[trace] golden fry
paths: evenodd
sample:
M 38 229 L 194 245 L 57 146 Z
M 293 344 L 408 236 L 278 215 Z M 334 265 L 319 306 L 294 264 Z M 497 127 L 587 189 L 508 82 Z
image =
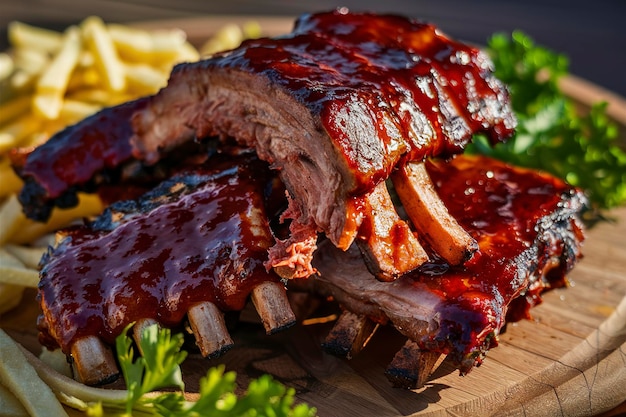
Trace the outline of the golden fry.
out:
M 42 73 L 45 68 L 50 64 L 50 56 L 44 52 L 38 50 L 21 48 L 14 51 L 13 54 L 15 65 L 15 67 L 29 74 L 38 75 Z
M 10 243 L 23 244 L 27 244 L 35 241 L 42 236 L 67 226 L 77 219 L 88 218 L 100 214 L 103 209 L 103 204 L 97 195 L 89 194 L 81 194 L 79 197 L 79 204 L 75 207 L 67 209 L 54 209 L 50 218 L 46 223 L 37 222 L 27 219 L 19 230 L 19 233 L 13 233 L 10 239 Z
M 0 283 L 0 315 L 6 312 L 11 310 L 19 305 L 22 299 L 23 294 L 25 287 L 21 285 L 9 284 Z M 0 407 L 0 411 L 4 408 Z M 2 403 L 1 399 L 0 403 Z
M 26 349 L 20 346 L 21 351 L 26 359 L 34 368 L 42 380 L 46 382 L 65 404 L 72 406 L 76 404 L 85 403 L 98 402 L 117 403 L 124 404 L 128 394 L 126 390 L 98 388 L 88 386 L 78 382 L 59 373 L 43 362 Z
M 0 201 L 12 194 L 17 193 L 21 188 L 23 183 L 21 179 L 16 175 L 10 164 L 9 158 L 0 158 Z
M 26 218 L 22 212 L 21 206 L 15 195 L 12 195 L 4 201 L 0 207 L 0 246 L 9 241 L 13 236 L 22 226 L 26 222 Z
M 10 336 L 0 329 L 0 352 L 2 352 L 2 360 L 0 360 L 0 382 L 14 394 L 20 401 L 29 414 L 34 417 L 67 416 L 67 414 L 51 389 L 37 374 L 34 367 L 28 361 L 18 344 Z
M 93 16 L 88 18 L 83 22 L 82 27 L 87 44 L 94 58 L 95 66 L 98 70 L 108 89 L 115 92 L 122 91 L 125 87 L 125 80 L 124 67 L 120 61 L 116 50 L 110 35 L 101 19 L 97 17 Z
M 0 155 L 15 147 L 19 146 L 26 137 L 34 133 L 39 129 L 41 125 L 40 121 L 33 117 L 29 114 L 25 114 L 13 122 L 0 128 Z
M 16 285 L 20 285 L 26 287 L 36 288 L 39 281 L 39 274 L 37 270 L 28 268 L 17 258 L 5 250 L 0 247 L 0 283 Z
M 51 53 L 55 53 L 61 48 L 62 42 L 62 35 L 57 32 L 33 26 L 20 22 L 11 22 L 8 26 L 8 35 L 10 42 L 14 47 L 44 51 Z
M 21 403 L 8 389 L 1 385 L 0 386 L 0 410 L 2 410 L 2 417 L 28 417 L 28 413 Z
M 8 78 L 13 72 L 15 67 L 14 62 L 10 55 L 6 53 L 0 53 L 0 82 L 2 82 Z
M 0 103 L 0 126 L 21 116 L 25 114 L 30 111 L 31 100 L 29 96 L 23 95 L 25 96 L 19 96 L 9 101 Z
M 171 64 L 176 60 L 179 55 L 181 47 L 186 43 L 186 36 L 184 32 L 178 29 L 150 32 L 117 24 L 109 24 L 108 29 L 112 39 L 121 57 L 126 61 L 132 63 L 144 63 L 154 65 L 159 65 L 165 62 Z
M 227 24 L 218 30 L 216 34 L 206 42 L 200 49 L 200 53 L 203 55 L 211 55 L 217 52 L 235 48 L 244 40 L 244 34 L 242 30 L 238 25 L 232 24 Z
M 37 269 L 40 261 L 43 255 L 47 251 L 47 247 L 39 247 L 23 246 L 12 244 L 7 244 L 4 246 L 4 250 L 9 253 L 21 262 L 25 267 L 33 269 Z
M 33 108 L 37 114 L 47 119 L 53 119 L 57 117 L 60 112 L 64 95 L 72 73 L 78 61 L 82 43 L 79 30 L 75 27 L 70 27 L 66 32 L 62 46 L 58 54 L 55 56 L 50 65 L 41 76 L 38 81 L 36 87 L 36 94 L 33 100 Z
M 93 114 L 98 111 L 102 107 L 97 105 L 75 100 L 70 99 L 66 99 L 63 104 L 59 117 L 63 125 L 68 125 L 73 124 Z
M 138 95 L 145 95 L 152 94 L 160 88 L 165 86 L 167 83 L 167 75 L 151 66 L 144 64 L 126 64 L 126 73 L 128 89 Z

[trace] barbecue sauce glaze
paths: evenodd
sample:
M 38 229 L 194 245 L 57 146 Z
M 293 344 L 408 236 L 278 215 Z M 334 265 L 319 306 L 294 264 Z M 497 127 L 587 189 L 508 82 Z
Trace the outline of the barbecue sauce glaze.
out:
M 177 175 L 137 201 L 123 201 L 115 204 L 91 224 L 65 229 L 63 241 L 48 253 L 43 262 L 39 295 L 43 313 L 39 320 L 40 340 L 48 347 L 59 345 L 67 353 L 75 339 L 95 334 L 110 344 L 130 322 L 150 317 L 166 327 L 178 327 L 193 304 L 207 301 L 213 303 L 222 311 L 237 311 L 243 308 L 252 289 L 261 282 L 280 280 L 275 274 L 266 270 L 263 264 L 267 257 L 267 249 L 273 243 L 264 204 L 264 189 L 269 170 L 264 163 L 236 159 L 220 170 L 200 166 L 192 173 Z
M 264 76 L 306 106 L 327 133 L 351 172 L 350 193 L 363 194 L 386 178 L 400 159 L 419 160 L 427 156 L 446 156 L 461 152 L 474 133 L 486 133 L 495 143 L 512 135 L 516 122 L 509 105 L 508 91 L 492 74 L 492 64 L 484 52 L 448 38 L 432 25 L 393 15 L 353 13 L 340 9 L 335 11 L 301 16 L 291 33 L 279 38 L 265 38 L 246 41 L 239 48 L 196 63 L 179 64 L 172 72 L 170 84 L 177 79 L 198 76 L 215 68 L 237 69 Z M 26 184 L 19 198 L 31 218 L 47 219 L 51 202 L 70 205 L 73 190 L 82 187 L 103 169 L 111 169 L 130 157 L 130 142 L 138 127 L 131 128 L 131 118 L 153 102 L 153 96 L 115 109 L 109 109 L 59 133 L 29 155 L 15 157 L 14 164 Z M 175 120 L 180 131 L 192 126 L 199 137 L 209 134 L 221 134 L 230 126 L 207 126 L 204 118 L 186 120 L 182 117 Z M 185 95 L 191 97 L 211 87 L 193 84 Z M 140 159 L 147 157 L 135 148 L 132 155 Z M 220 112 L 220 104 L 215 102 L 210 111 Z
M 319 113 L 322 125 L 350 165 L 356 177 L 355 194 L 368 191 L 387 177 L 400 159 L 420 160 L 428 156 L 448 156 L 462 152 L 474 133 L 486 133 L 493 142 L 502 141 L 513 134 L 516 121 L 510 111 L 502 111 L 508 107 L 508 91 L 492 74 L 493 66 L 486 54 L 477 48 L 449 39 L 433 25 L 399 16 L 349 12 L 343 8 L 332 12 L 301 16 L 291 34 L 277 39 L 264 38 L 245 41 L 238 49 L 199 65 L 243 68 L 251 72 L 267 74 L 268 78 L 290 91 L 314 113 Z M 188 71 L 189 67 L 180 66 L 173 73 Z
M 541 302 L 540 294 L 545 290 L 568 285 L 565 276 L 581 255 L 580 246 L 584 238 L 582 227 L 577 216 L 585 202 L 583 195 L 562 181 L 549 175 L 520 168 L 513 168 L 499 161 L 483 157 L 459 156 L 451 162 L 427 161 L 428 171 L 443 202 L 461 226 L 475 238 L 479 245 L 479 251 L 468 261 L 460 266 L 450 266 L 442 261 L 429 262 L 403 278 L 420 286 L 425 284 L 429 291 L 440 295 L 444 301 L 442 310 L 437 312 L 441 319 L 438 337 L 424 342 L 425 347 L 447 353 L 452 352 L 462 371 L 467 372 L 471 365 L 479 365 L 486 350 L 497 345 L 497 335 L 506 323 L 530 318 L 530 308 Z

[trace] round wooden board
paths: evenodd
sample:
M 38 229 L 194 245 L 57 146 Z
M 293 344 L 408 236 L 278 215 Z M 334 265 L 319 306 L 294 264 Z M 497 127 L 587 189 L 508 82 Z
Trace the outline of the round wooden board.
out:
M 205 360 L 193 352 L 183 366 L 187 389 L 193 393 L 208 368 L 220 364 L 238 373 L 238 383 L 244 388 L 250 379 L 265 373 L 296 389 L 298 399 L 317 407 L 320 416 L 405 416 L 554 415 L 579 416 L 598 415 L 613 409 L 626 400 L 626 206 L 607 213 L 609 221 L 601 223 L 588 231 L 584 249 L 585 256 L 570 275 L 572 287 L 546 293 L 543 304 L 532 310 L 533 320 L 510 324 L 500 339 L 500 345 L 489 352 L 483 365 L 463 378 L 444 361 L 424 388 L 413 391 L 392 388 L 383 371 L 405 340 L 392 328 L 380 328 L 365 349 L 352 360 L 340 359 L 321 352 L 320 344 L 333 324 L 299 325 L 276 335 L 266 336 L 253 309 L 244 311 L 232 332 L 236 346 L 218 360 Z M 186 31 L 194 43 L 199 44 L 222 25 L 231 22 L 242 23 L 251 19 L 259 22 L 267 34 L 274 35 L 286 32 L 291 28 L 292 20 L 284 18 L 234 16 L 145 23 L 139 26 L 150 28 L 179 27 Z M 33 291 L 28 291 L 20 307 L 0 318 L 0 325 L 31 351 L 38 353 L 40 349 L 36 339 L 35 320 L 38 313 Z M 609 114 L 620 124 L 622 139 L 626 144 L 626 103 L 623 99 L 575 77 L 570 77 L 563 82 L 564 91 L 583 106 L 601 100 L 610 101 Z M 333 313 L 334 306 L 328 305 L 326 313 Z

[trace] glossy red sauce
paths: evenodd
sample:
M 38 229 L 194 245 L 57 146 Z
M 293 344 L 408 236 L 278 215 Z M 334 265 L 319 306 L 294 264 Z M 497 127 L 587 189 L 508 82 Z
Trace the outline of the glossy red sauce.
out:
M 301 16 L 291 34 L 277 39 L 257 39 L 244 42 L 240 48 L 199 65 L 241 68 L 251 72 L 266 74 L 273 81 L 289 90 L 314 113 L 319 114 L 324 127 L 352 167 L 358 182 L 357 190 L 367 190 L 386 177 L 401 157 L 416 160 L 432 155 L 448 155 L 461 152 L 474 133 L 485 132 L 496 142 L 512 135 L 515 122 L 511 116 L 489 120 L 490 112 L 502 112 L 508 100 L 507 90 L 492 77 L 492 65 L 484 53 L 478 49 L 449 39 L 434 26 L 399 16 L 335 12 Z M 184 72 L 190 68 L 179 67 L 177 71 Z
M 439 260 L 427 263 L 416 272 L 402 278 L 412 280 L 417 287 L 427 286 L 428 290 L 441 295 L 445 300 L 444 307 L 438 313 L 441 318 L 438 338 L 425 342 L 429 348 L 449 350 L 452 343 L 457 360 L 464 360 L 464 355 L 478 355 L 485 342 L 487 348 L 497 345 L 496 336 L 506 321 L 529 318 L 528 309 L 540 301 L 539 293 L 546 289 L 565 285 L 565 274 L 580 255 L 579 246 L 583 239 L 582 233 L 570 217 L 581 209 L 582 197 L 559 179 L 518 168 L 513 169 L 500 162 L 483 157 L 460 156 L 448 164 L 440 161 L 427 163 L 429 173 L 446 207 L 457 220 L 479 243 L 479 251 L 463 266 L 451 267 Z M 547 277 L 542 279 L 536 265 L 544 265 L 550 257 L 560 258 L 562 264 Z M 526 295 L 532 273 L 540 277 Z M 564 209 L 566 214 L 562 220 L 555 216 Z M 572 253 L 563 253 L 563 247 L 571 247 Z M 521 295 L 512 305 L 510 301 Z M 578 198 L 568 198 L 569 193 Z
M 45 320 L 40 320 L 41 340 L 48 346 L 60 345 L 67 353 L 73 340 L 89 335 L 96 335 L 111 344 L 127 324 L 142 318 L 151 318 L 169 327 L 178 326 L 194 303 L 209 301 L 224 311 L 242 310 L 252 289 L 261 282 L 280 280 L 273 272 L 268 273 L 262 263 L 267 259 L 267 249 L 273 243 L 267 223 L 263 202 L 264 174 L 268 168 L 259 164 L 240 164 L 219 172 L 200 170 L 175 182 L 164 193 L 179 189 L 180 184 L 187 184 L 190 189 L 177 198 L 166 197 L 165 203 L 158 200 L 164 196 L 142 200 L 141 205 L 128 207 L 129 203 L 121 201 L 111 217 L 107 212 L 90 227 L 84 226 L 68 229 L 66 240 L 49 255 L 41 274 L 40 297 Z M 123 212 L 124 219 L 120 223 L 110 222 Z M 261 221 L 250 220 L 258 215 Z
M 25 165 L 18 168 L 23 176 L 30 177 L 45 185 L 47 195 L 51 198 L 59 197 L 67 190 L 69 186 L 85 184 L 92 179 L 95 173 L 107 168 L 114 168 L 131 158 L 131 146 L 128 140 L 132 132 L 130 118 L 133 112 L 144 107 L 148 100 L 144 98 L 115 107 L 107 108 L 60 132 L 27 156 Z

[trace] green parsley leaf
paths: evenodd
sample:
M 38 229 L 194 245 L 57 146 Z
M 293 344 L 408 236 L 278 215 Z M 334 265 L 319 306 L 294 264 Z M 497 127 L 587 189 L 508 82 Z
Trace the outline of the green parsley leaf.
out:
M 118 359 L 127 387 L 128 395 L 124 410 L 120 410 L 120 404 L 103 402 L 91 405 L 88 411 L 89 416 L 138 416 L 189 417 L 207 416 L 218 417 L 316 417 L 316 409 L 304 404 L 295 405 L 295 390 L 287 387 L 276 381 L 268 374 L 251 381 L 245 394 L 239 398 L 235 393 L 237 375 L 233 372 L 225 372 L 224 366 L 210 368 L 200 381 L 199 398 L 195 401 L 187 401 L 183 395 L 184 385 L 180 366 L 187 356 L 186 352 L 181 350 L 183 343 L 183 334 L 171 334 L 170 329 L 159 329 L 157 324 L 144 329 L 138 348 L 142 355 L 136 355 L 132 339 L 127 335 L 128 329 L 115 339 Z M 178 391 L 158 393 L 153 392 L 165 388 L 177 388 Z
M 583 115 L 575 103 L 561 92 L 558 85 L 559 79 L 568 73 L 568 58 L 535 44 L 531 38 L 519 30 L 510 35 L 494 34 L 488 42 L 488 51 L 495 65 L 495 75 L 510 88 L 513 109 L 518 119 L 517 134 L 506 143 L 489 146 L 487 139 L 479 135 L 466 151 L 470 153 L 482 153 L 520 166 L 543 170 L 563 179 L 572 185 L 583 189 L 588 195 L 594 211 L 615 207 L 626 202 L 626 152 L 619 140 L 617 127 L 606 114 L 606 103 L 597 103 Z

